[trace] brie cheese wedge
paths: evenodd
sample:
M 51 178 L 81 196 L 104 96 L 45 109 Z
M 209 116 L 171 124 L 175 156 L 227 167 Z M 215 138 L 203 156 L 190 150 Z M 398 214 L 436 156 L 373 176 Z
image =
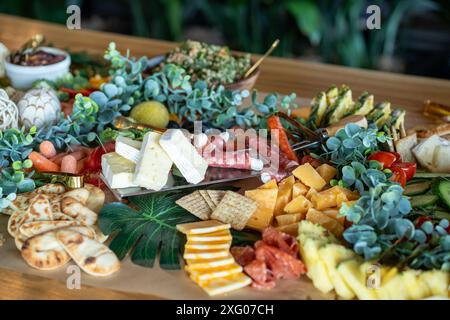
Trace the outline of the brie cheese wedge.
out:
M 116 140 L 115 148 L 115 152 L 117 153 L 128 160 L 132 161 L 133 163 L 137 163 L 139 159 L 139 156 L 140 150 L 142 146 L 142 142 L 134 140 L 131 139 L 126 137 L 118 136 Z
M 149 132 L 145 134 L 139 156 L 133 181 L 137 185 L 149 189 L 155 190 L 157 191 L 162 189 L 167 183 L 170 171 L 173 163 L 166 153 L 159 144 L 161 135 L 155 132 Z
M 208 167 L 207 163 L 191 143 L 189 139 L 188 140 L 180 129 L 168 129 L 161 137 L 159 142 L 161 146 L 179 170 L 187 182 L 195 184 L 199 183 L 205 178 L 205 174 Z
M 102 174 L 106 179 L 110 187 L 114 189 L 119 188 L 124 188 L 133 187 L 137 186 L 133 182 L 133 177 L 135 170 L 135 164 L 121 156 L 115 152 L 103 154 L 101 160 L 102 170 Z

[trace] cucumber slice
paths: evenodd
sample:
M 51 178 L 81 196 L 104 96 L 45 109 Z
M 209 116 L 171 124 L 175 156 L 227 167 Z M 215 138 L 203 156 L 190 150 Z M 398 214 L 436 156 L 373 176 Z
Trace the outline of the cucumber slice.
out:
M 418 171 L 414 176 L 414 178 L 446 178 L 450 177 L 450 173 L 438 173 L 430 172 Z
M 450 214 L 449 212 L 437 210 L 433 212 L 433 217 L 440 219 L 446 219 L 450 221 Z
M 441 180 L 436 186 L 436 189 L 435 189 L 438 196 L 445 205 L 449 208 L 450 208 L 450 181 L 445 180 Z
M 408 196 L 412 196 L 422 194 L 429 190 L 431 186 L 431 182 L 430 181 L 426 181 L 424 182 L 416 183 L 407 185 L 404 190 L 404 195 Z
M 435 195 L 418 195 L 411 198 L 410 201 L 412 207 L 424 207 L 435 204 L 438 201 L 439 197 Z

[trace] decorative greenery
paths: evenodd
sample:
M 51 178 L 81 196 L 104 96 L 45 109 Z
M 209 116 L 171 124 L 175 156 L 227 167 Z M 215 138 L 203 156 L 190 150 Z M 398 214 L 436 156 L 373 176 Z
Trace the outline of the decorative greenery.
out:
M 379 162 L 367 160 L 367 156 L 374 151 L 379 149 L 379 144 L 386 142 L 389 138 L 374 128 L 365 129 L 353 124 L 349 124 L 335 134 L 337 135 L 328 139 L 323 147 L 324 153 L 320 156 L 336 165 L 339 169 L 339 180 L 332 181 L 333 185 L 338 184 L 346 188 L 355 189 L 360 193 L 360 197 L 355 204 L 349 206 L 345 204 L 341 207 L 340 212 L 352 225 L 344 231 L 343 236 L 345 240 L 353 246 L 353 250 L 368 260 L 379 258 L 394 260 L 396 264 L 407 265 L 414 268 L 441 268 L 447 270 L 450 266 L 449 238 L 445 229 L 449 221 L 444 219 L 434 226 L 431 222 L 425 224 L 420 228 L 416 228 L 412 220 L 411 205 L 407 197 L 403 195 L 403 189 L 399 184 L 389 181 L 390 170 L 383 170 Z
M 122 260 L 130 250 L 131 252 L 131 260 L 135 263 L 147 267 L 153 267 L 159 249 L 160 252 L 159 265 L 164 269 L 179 269 L 179 261 L 178 256 L 181 249 L 182 241 L 175 225 L 195 221 L 198 219 L 186 211 L 174 202 L 183 195 L 183 192 L 177 191 L 178 192 L 157 193 L 144 196 L 139 196 L 130 198 L 131 204 L 138 207 L 137 211 L 122 203 L 110 203 L 104 206 L 99 215 L 99 228 L 107 235 L 118 232 L 114 237 L 109 246 L 116 254 Z
M 262 103 L 257 103 L 257 92 L 252 93 L 252 105 L 240 108 L 244 99 L 249 93 L 245 90 L 241 92 L 226 90 L 222 85 L 215 88 L 208 88 L 205 82 L 200 80 L 192 83 L 190 77 L 183 68 L 170 64 L 165 65 L 161 71 L 153 74 L 144 79 L 141 74 L 147 67 L 148 61 L 145 56 L 137 60 L 127 55 L 123 56 L 117 51 L 114 43 L 110 43 L 104 58 L 111 62 L 112 69 L 110 83 L 102 85 L 101 92 L 94 92 L 89 97 L 99 105 L 99 124 L 98 128 L 101 132 L 116 116 L 127 113 L 133 105 L 146 100 L 156 100 L 165 104 L 170 113 L 176 114 L 180 120 L 185 118 L 189 121 L 202 120 L 208 122 L 217 127 L 228 128 L 235 125 L 242 126 L 259 126 L 263 117 L 251 110 L 254 105 L 260 113 L 268 114 L 276 111 L 278 102 L 286 110 L 297 107 L 293 102 L 295 94 L 283 97 L 279 102 L 278 94 L 269 94 Z
M 390 138 L 383 133 L 378 131 L 377 127 L 371 126 L 366 129 L 351 123 L 345 126 L 345 128 L 338 130 L 335 136 L 328 139 L 323 147 L 325 153 L 321 157 L 326 157 L 339 168 L 349 164 L 354 161 L 360 162 L 366 164 L 367 155 L 374 151 L 379 150 L 379 143 L 386 143 Z

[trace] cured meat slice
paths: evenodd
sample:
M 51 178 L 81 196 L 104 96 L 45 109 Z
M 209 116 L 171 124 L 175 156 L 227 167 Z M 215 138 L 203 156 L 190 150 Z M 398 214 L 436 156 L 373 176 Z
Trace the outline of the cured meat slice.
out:
M 294 257 L 297 257 L 299 252 L 297 240 L 292 236 L 288 234 L 282 232 L 272 227 L 267 227 L 263 232 L 262 237 L 263 241 L 267 244 L 278 248 Z
M 262 241 L 258 241 L 255 245 L 256 245 L 256 260 L 264 261 L 269 269 L 271 270 L 275 279 L 279 279 L 283 278 L 288 279 L 294 279 L 299 277 L 306 272 L 306 268 L 302 262 L 298 259 L 283 251 L 275 247 L 266 244 Z
M 273 274 L 271 270 L 267 268 L 267 266 L 265 262 L 261 260 L 255 260 L 243 268 L 244 270 L 253 280 L 252 286 L 261 289 L 270 289 L 275 287 L 276 283 Z
M 247 246 L 241 247 L 236 246 L 236 247 L 231 248 L 230 252 L 235 260 L 238 264 L 244 267 L 249 264 L 254 260 L 255 260 L 255 251 L 251 246 Z

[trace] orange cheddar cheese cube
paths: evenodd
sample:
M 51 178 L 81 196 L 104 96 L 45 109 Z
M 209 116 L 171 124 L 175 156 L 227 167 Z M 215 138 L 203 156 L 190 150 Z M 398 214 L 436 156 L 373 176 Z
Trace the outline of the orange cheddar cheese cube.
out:
M 305 164 L 299 166 L 292 172 L 294 176 L 307 186 L 311 187 L 318 191 L 320 191 L 328 184 L 313 167 L 309 163 L 305 163 Z

